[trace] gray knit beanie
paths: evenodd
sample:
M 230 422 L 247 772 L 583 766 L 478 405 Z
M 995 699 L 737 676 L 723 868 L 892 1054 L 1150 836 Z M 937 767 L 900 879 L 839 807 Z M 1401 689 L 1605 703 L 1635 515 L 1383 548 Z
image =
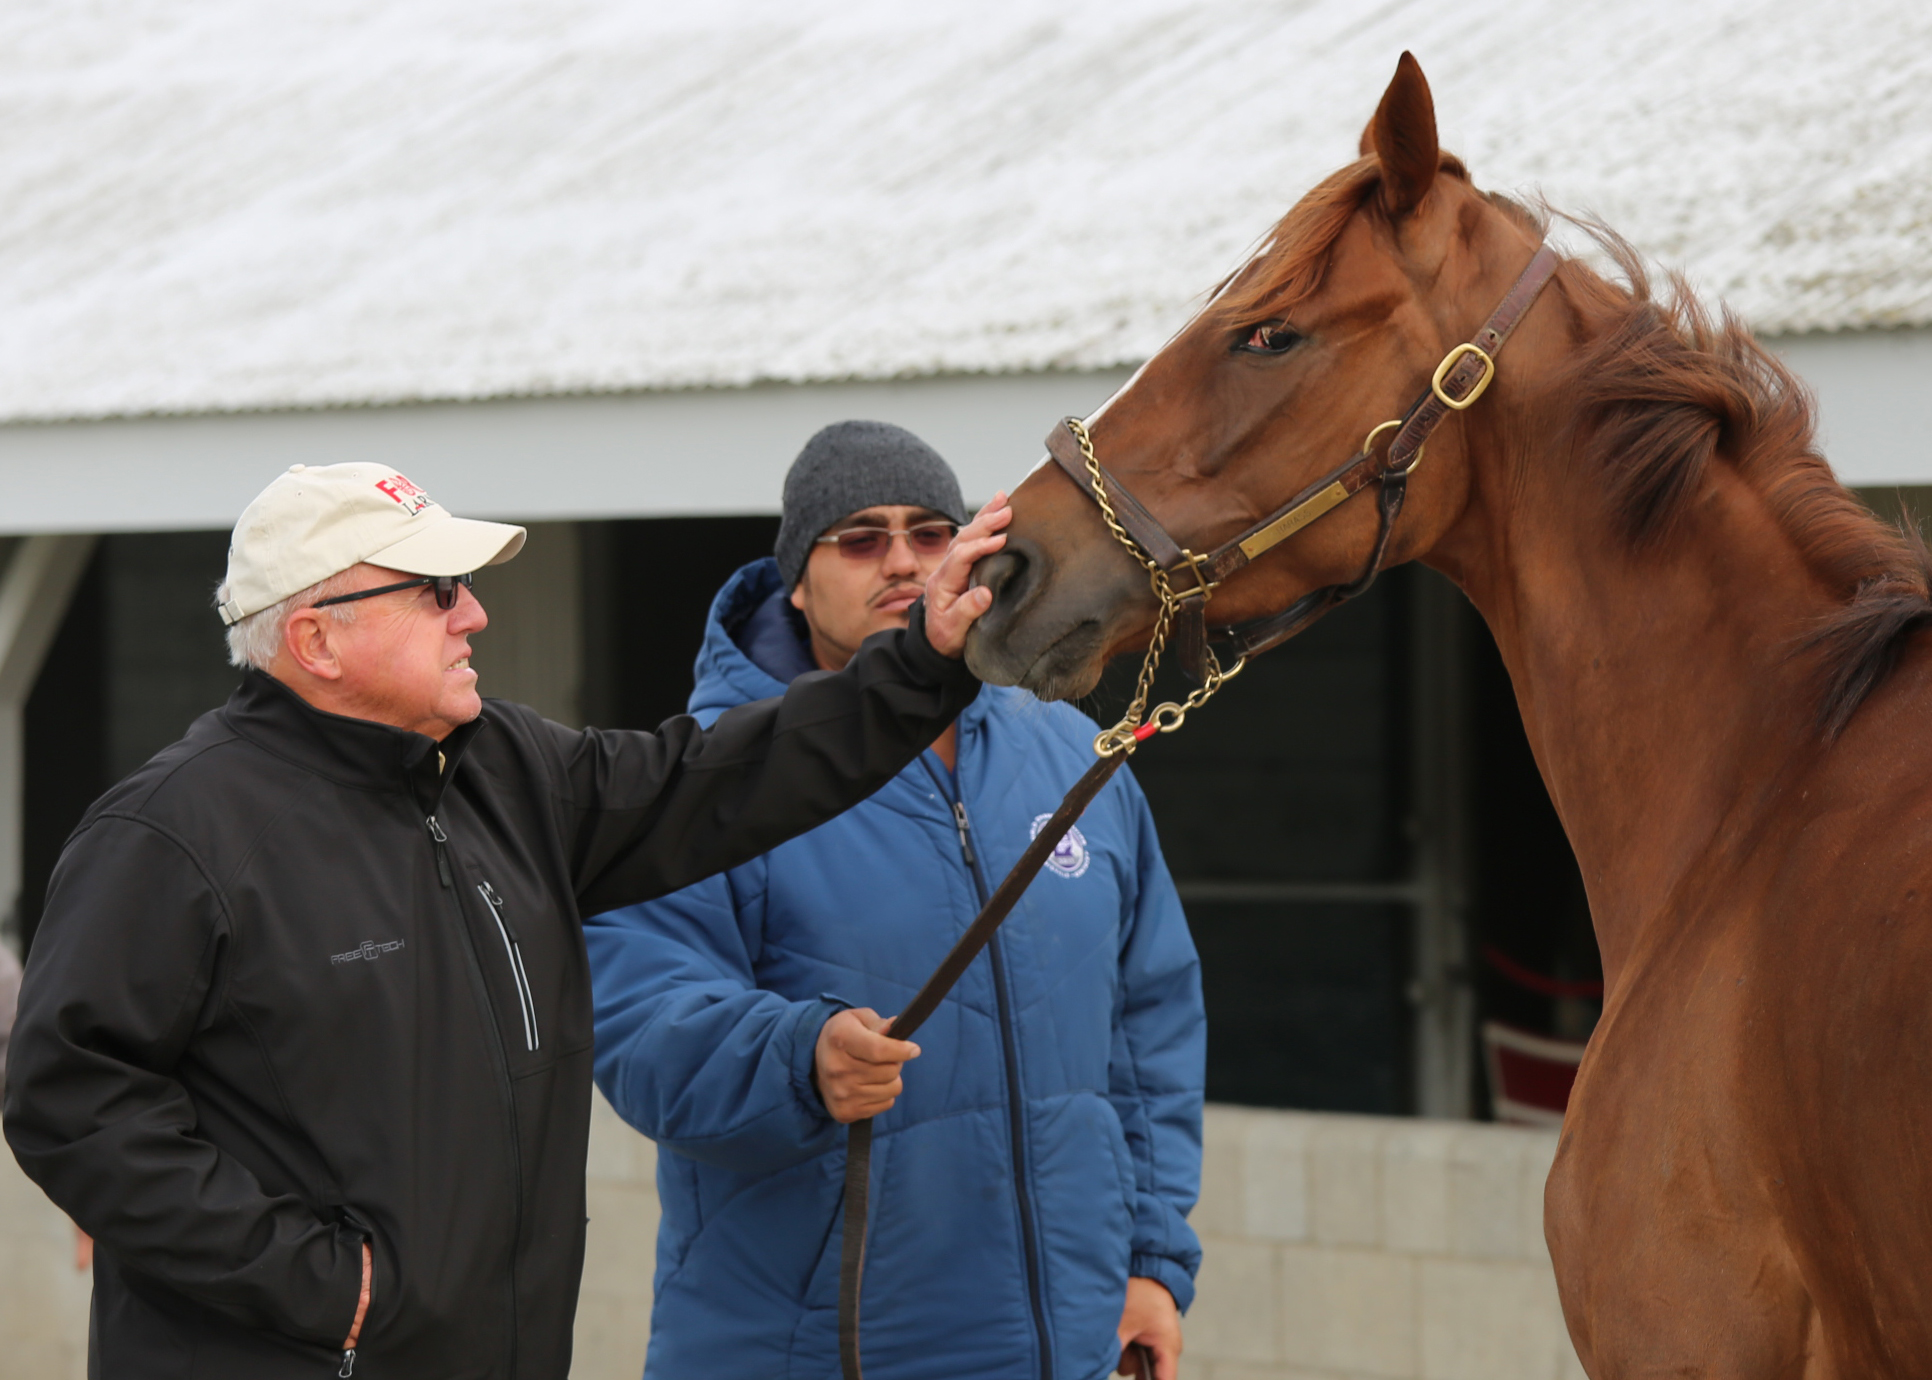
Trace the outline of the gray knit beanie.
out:
M 789 470 L 783 489 L 782 518 L 774 552 L 786 590 L 797 586 L 815 540 L 840 519 L 871 506 L 892 505 L 922 506 L 963 524 L 967 515 L 955 474 L 938 453 L 912 433 L 898 426 L 876 421 L 854 420 L 827 425 L 809 440 Z

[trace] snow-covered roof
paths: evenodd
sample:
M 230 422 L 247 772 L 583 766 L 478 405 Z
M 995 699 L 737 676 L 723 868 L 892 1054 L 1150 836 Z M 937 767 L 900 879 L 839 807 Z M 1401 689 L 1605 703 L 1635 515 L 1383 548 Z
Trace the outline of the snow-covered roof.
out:
M 1433 82 L 1444 144 L 1467 158 L 1479 184 L 1594 210 L 1774 333 L 1932 323 L 1932 7 L 1921 0 L 1605 0 L 1397 0 L 1371 7 L 1358 0 L 707 0 L 701 4 L 605 0 L 22 0 L 0 11 L 0 421 L 1116 365 L 1146 357 L 1300 191 L 1347 158 L 1403 47 L 1414 49 Z

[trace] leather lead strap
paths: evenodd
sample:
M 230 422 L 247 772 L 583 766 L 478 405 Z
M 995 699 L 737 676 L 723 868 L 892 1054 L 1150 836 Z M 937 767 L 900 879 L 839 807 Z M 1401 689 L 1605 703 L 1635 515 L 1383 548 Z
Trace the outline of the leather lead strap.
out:
M 930 1016 L 987 944 L 1044 866 L 1056 846 L 1128 756 L 1118 753 L 1096 760 L 1074 785 L 1050 819 L 1042 826 L 971 925 L 905 1008 L 892 1020 L 888 1033 L 895 1039 L 909 1039 Z M 840 1262 L 839 1334 L 843 1380 L 862 1380 L 859 1331 L 861 1293 L 869 1203 L 869 1175 L 873 1124 L 869 1117 L 849 1125 Z
M 862 1380 L 859 1344 L 859 1308 L 865 1256 L 865 1243 L 869 1210 L 869 1186 L 873 1123 L 870 1117 L 849 1125 L 845 1179 L 840 1263 L 839 1336 L 841 1367 L 845 1380 Z

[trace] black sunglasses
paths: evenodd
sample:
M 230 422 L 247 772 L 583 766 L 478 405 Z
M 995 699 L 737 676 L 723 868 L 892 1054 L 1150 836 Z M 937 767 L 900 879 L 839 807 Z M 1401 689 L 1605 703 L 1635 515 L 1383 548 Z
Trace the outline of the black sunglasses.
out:
M 471 588 L 473 583 L 473 572 L 456 576 L 424 577 L 321 600 L 311 607 L 318 608 L 361 600 L 384 594 L 433 585 L 436 604 L 439 610 L 447 611 L 454 608 L 458 597 L 458 588 Z

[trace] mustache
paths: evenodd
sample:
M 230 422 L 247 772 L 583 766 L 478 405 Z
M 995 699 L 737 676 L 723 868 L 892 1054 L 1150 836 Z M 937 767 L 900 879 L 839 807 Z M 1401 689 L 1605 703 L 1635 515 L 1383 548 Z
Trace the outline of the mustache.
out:
M 913 581 L 902 581 L 890 586 L 876 594 L 869 602 L 869 606 L 875 607 L 886 600 L 898 597 L 906 593 L 913 593 L 915 596 L 924 592 L 924 584 Z

